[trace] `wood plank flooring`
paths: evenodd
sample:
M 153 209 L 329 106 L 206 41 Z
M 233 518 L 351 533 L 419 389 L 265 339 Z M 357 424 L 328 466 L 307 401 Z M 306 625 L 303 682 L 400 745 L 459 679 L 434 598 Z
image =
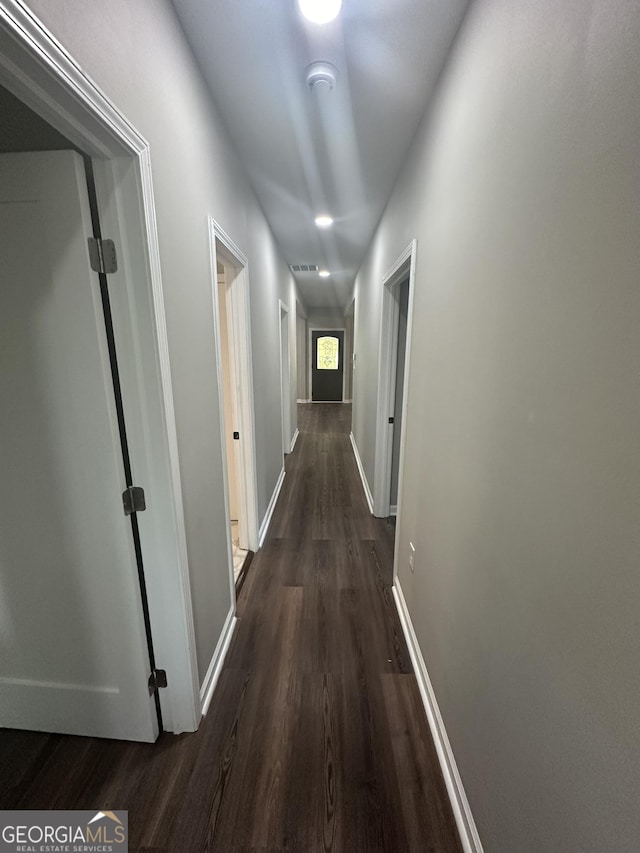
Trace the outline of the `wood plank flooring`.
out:
M 391 593 L 393 527 L 368 512 L 349 440 L 350 406 L 336 403 L 299 406 L 299 437 L 294 453 L 287 457 L 287 474 L 266 544 L 254 557 L 238 599 L 238 626 L 208 714 L 197 733 L 178 736 L 167 734 L 151 745 L 0 730 L 0 808 L 129 809 L 130 849 L 144 853 L 180 853 L 276 851 L 353 853 L 460 852 L 460 844 Z

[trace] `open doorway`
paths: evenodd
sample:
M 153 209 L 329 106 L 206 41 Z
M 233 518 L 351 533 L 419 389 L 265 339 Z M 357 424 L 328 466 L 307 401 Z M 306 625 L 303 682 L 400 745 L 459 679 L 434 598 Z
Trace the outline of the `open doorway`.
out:
M 394 315 L 398 317 L 394 321 L 396 342 L 394 347 L 396 367 L 392 390 L 393 402 L 391 454 L 391 472 L 390 476 L 389 515 L 396 516 L 397 512 L 400 466 L 400 447 L 403 423 L 403 409 L 407 332 L 409 297 L 409 278 L 408 271 L 406 277 L 390 289 L 394 304 Z
M 237 593 L 243 581 L 258 543 L 254 450 L 253 406 L 248 299 L 248 278 L 246 258 L 214 220 L 210 218 L 210 231 L 213 269 L 215 273 L 213 284 L 213 301 L 220 396 L 221 428 L 225 476 L 225 499 L 228 533 L 228 551 L 231 582 Z
M 407 382 L 408 378 L 414 284 L 416 241 L 412 241 L 385 276 L 383 280 L 381 336 L 380 340 L 378 400 L 376 443 L 376 461 L 374 487 L 374 515 L 385 518 L 401 513 L 402 473 L 404 462 L 404 442 Z
M 162 706 L 164 727 L 178 732 L 197 728 L 195 662 L 192 654 L 190 604 L 182 596 L 187 568 L 172 422 L 173 416 L 159 282 L 150 273 L 157 259 L 152 202 L 141 187 L 148 175 L 140 158 L 147 150 L 125 119 L 108 106 L 79 70 L 67 71 L 68 59 L 40 28 L 35 45 L 28 29 L 0 11 L 0 33 L 12 33 L 13 63 L 0 71 L 3 124 L 0 130 L 1 239 L 3 260 L 1 376 L 4 497 L 0 503 L 0 567 L 6 647 L 1 670 L 0 726 L 135 740 L 154 740 L 159 729 L 154 707 Z M 148 652 L 146 637 L 153 634 L 159 663 L 172 683 L 160 699 L 158 689 L 164 679 Z M 98 224 L 114 242 L 120 265 L 108 261 Z M 153 579 L 144 587 L 141 559 L 143 552 L 154 564 Z M 140 486 L 144 486 L 150 511 L 143 514 Z M 118 613 L 118 628 L 103 618 L 105 613 Z M 72 97 L 72 107 L 57 110 Z M 42 56 L 49 62 L 45 79 Z M 93 123 L 100 113 L 101 131 Z M 148 591 L 151 607 L 143 606 Z
M 0 497 L 0 581 L 10 630 L 6 633 L 1 678 L 0 722 L 7 727 L 128 739 L 155 740 L 159 724 L 152 716 L 145 684 L 153 667 L 153 649 L 136 511 L 128 525 L 116 502 L 133 484 L 105 275 L 96 275 L 89 262 L 86 235 L 93 233 L 83 157 L 73 150 L 0 154 L 0 253 L 4 271 L 0 293 L 0 397 L 3 401 L 0 429 L 3 487 Z M 103 607 L 107 611 L 128 609 L 129 629 L 112 636 L 110 625 L 96 617 Z M 123 595 L 125 590 L 142 608 L 128 607 Z M 141 642 L 147 628 L 147 655 Z M 106 662 L 101 648 L 111 649 Z M 118 687 L 116 692 L 105 689 L 107 683 Z
M 281 398 L 282 442 L 283 462 L 285 456 L 291 452 L 291 391 L 290 368 L 289 321 L 289 308 L 279 299 L 279 328 L 280 350 L 280 376 Z
M 344 402 L 345 352 L 345 328 L 336 329 L 332 328 L 309 328 L 310 350 L 310 378 L 311 398 L 312 402 Z
M 234 372 L 234 361 L 233 356 L 235 343 L 229 321 L 229 288 L 235 277 L 234 267 L 217 259 L 217 291 L 220 334 L 220 361 L 224 406 L 224 435 L 227 466 L 230 533 L 231 537 L 233 572 L 234 581 L 237 585 L 244 568 L 245 562 L 250 553 L 247 540 L 245 514 L 240 507 L 238 475 L 240 464 L 238 457 L 238 449 L 239 431 L 233 429 L 238 420 L 237 411 L 238 406 L 234 390 L 236 382 Z

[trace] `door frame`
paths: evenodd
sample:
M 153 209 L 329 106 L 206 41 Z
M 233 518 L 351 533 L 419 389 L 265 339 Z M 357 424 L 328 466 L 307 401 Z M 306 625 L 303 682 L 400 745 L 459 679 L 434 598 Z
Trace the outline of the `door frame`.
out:
M 349 345 L 347 345 L 347 340 L 349 328 L 347 322 L 345 322 L 345 353 L 350 351 L 350 358 L 348 367 L 350 374 L 350 383 L 347 382 L 346 371 L 345 374 L 343 400 L 345 402 L 353 402 L 353 381 L 354 363 L 356 318 L 355 314 L 356 302 L 356 298 L 354 294 L 350 300 L 345 310 L 345 321 L 349 318 L 351 311 L 352 323 L 351 334 L 349 337 Z M 351 397 L 347 399 L 346 390 L 348 383 L 351 390 Z
M 307 316 L 304 312 L 304 308 L 298 299 L 296 299 L 296 335 L 295 339 L 296 355 L 296 404 L 309 402 L 309 393 L 306 386 L 307 378 L 307 363 L 306 330 Z M 304 378 L 304 397 L 299 397 L 299 378 L 301 374 Z M 300 336 L 298 332 L 298 322 L 302 320 L 304 327 Z
M 232 590 L 232 601 L 235 602 L 235 586 L 233 578 L 227 460 L 226 455 L 223 387 L 221 373 L 221 347 L 217 271 L 218 260 L 238 270 L 233 282 L 227 285 L 227 306 L 229 310 L 228 318 L 233 344 L 232 350 L 233 372 L 236 386 L 232 388 L 241 439 L 236 453 L 239 514 L 243 516 L 243 531 L 241 547 L 257 552 L 259 546 L 254 403 L 250 313 L 250 298 L 248 258 L 214 218 L 210 216 L 208 220 L 216 360 L 219 406 L 221 421 L 221 446 L 222 450 L 225 505 Z
M 345 345 L 346 337 L 346 328 L 344 325 L 340 326 L 323 325 L 319 326 L 312 326 L 308 327 L 308 356 L 309 360 L 308 369 L 308 386 L 309 402 L 313 402 L 313 386 L 312 388 L 313 374 L 312 368 L 313 362 L 313 332 L 324 331 L 342 331 L 344 335 L 343 342 L 343 349 L 346 349 Z M 345 361 L 343 352 L 343 369 L 342 398 L 341 403 L 345 403 Z M 325 401 L 316 401 L 320 403 Z
M 155 569 L 146 576 L 152 631 L 158 666 L 167 671 L 168 687 L 159 692 L 165 729 L 176 733 L 197 730 L 201 710 L 176 431 L 150 157 L 149 144 L 91 80 L 70 55 L 21 0 L 0 0 L 0 82 L 93 159 L 100 217 L 104 232 L 118 243 L 119 266 L 111 288 L 114 328 L 119 350 L 123 402 L 127 418 L 127 429 L 135 480 L 145 487 L 148 511 L 137 515 L 145 560 Z
M 390 502 L 393 432 L 388 418 L 394 415 L 399 315 L 399 306 L 393 291 L 409 276 L 409 296 L 406 339 L 399 468 L 397 518 L 401 516 L 401 508 L 405 445 L 407 394 L 410 362 L 417 242 L 414 238 L 384 275 L 382 281 L 382 301 L 379 354 L 377 423 L 375 453 L 375 467 L 373 501 L 373 514 L 378 517 L 389 517 Z
M 279 316 L 278 320 L 279 338 L 279 352 L 281 400 L 282 438 L 283 460 L 285 456 L 291 452 L 292 443 L 291 426 L 291 347 L 289 321 L 289 307 L 279 298 Z M 287 329 L 287 337 L 286 341 L 287 347 L 287 362 L 283 358 L 283 321 Z

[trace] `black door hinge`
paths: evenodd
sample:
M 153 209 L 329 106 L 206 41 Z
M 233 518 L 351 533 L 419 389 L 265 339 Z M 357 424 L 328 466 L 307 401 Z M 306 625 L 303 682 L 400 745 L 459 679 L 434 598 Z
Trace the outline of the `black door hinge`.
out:
M 111 274 L 117 272 L 117 258 L 115 245 L 113 240 L 90 237 L 88 241 L 89 255 L 91 268 L 98 273 L 107 274 Z
M 145 510 L 146 506 L 144 489 L 141 487 L 130 486 L 122 494 L 123 506 L 125 515 L 130 515 L 136 512 L 141 512 Z
M 388 419 L 388 423 L 390 424 L 394 424 L 394 417 L 389 417 Z
M 161 669 L 156 669 L 151 672 L 148 681 L 149 695 L 152 696 L 161 688 L 166 688 L 168 684 L 166 671 Z

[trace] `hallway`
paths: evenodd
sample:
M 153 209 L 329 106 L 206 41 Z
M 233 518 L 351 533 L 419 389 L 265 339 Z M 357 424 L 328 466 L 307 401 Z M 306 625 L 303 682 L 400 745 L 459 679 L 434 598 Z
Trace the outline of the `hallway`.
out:
M 267 541 L 254 560 L 239 598 L 235 637 L 208 714 L 197 734 L 177 736 L 165 733 L 155 745 L 121 743 L 24 732 L 0 731 L 0 808 L 128 808 L 132 850 L 143 851 L 313 851 L 412 851 L 445 853 L 460 849 L 451 811 L 390 590 L 393 548 L 393 528 L 368 513 L 349 441 L 351 406 L 338 404 L 306 405 L 299 408 L 300 434 L 294 452 L 287 458 L 287 474 Z

